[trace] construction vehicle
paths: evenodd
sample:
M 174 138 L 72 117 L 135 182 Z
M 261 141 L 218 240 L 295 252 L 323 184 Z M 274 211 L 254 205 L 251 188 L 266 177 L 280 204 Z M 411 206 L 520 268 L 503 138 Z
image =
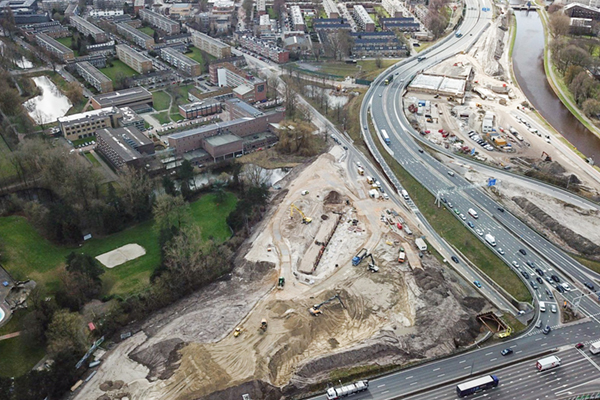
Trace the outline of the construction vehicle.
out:
M 306 216 L 298 207 L 293 204 L 291 204 L 290 211 L 290 218 L 293 218 L 293 213 L 295 209 L 301 216 L 302 218 L 302 223 L 307 224 L 311 223 L 312 222 L 312 218 Z
M 372 272 L 379 272 L 379 270 L 378 266 L 376 266 L 374 259 L 371 253 L 368 254 L 364 257 L 366 258 L 370 258 L 370 262 L 368 264 L 368 269 Z
M 365 172 L 363 168 L 362 167 L 358 167 L 357 170 L 358 170 L 358 174 L 362 176 L 363 176 Z
M 285 283 L 285 279 L 284 277 L 280 277 L 278 280 L 278 289 L 280 289 L 280 290 L 284 288 Z
M 398 258 L 398 262 L 400 263 L 404 263 L 406 259 L 406 254 L 402 249 L 399 253 Z
M 241 335 L 241 333 L 245 330 L 241 327 L 236 327 L 234 331 L 233 336 L 237 338 L 237 337 Z
M 262 319 L 261 324 L 259 328 L 262 332 L 264 332 L 266 331 L 268 326 L 267 321 L 266 319 Z
M 346 308 L 341 299 L 338 293 L 330 298 L 320 303 L 315 305 L 309 309 L 310 314 L 313 316 L 317 316 L 322 314 L 321 307 L 337 299 L 342 307 L 342 308 Z
M 552 158 L 544 151 L 543 153 L 542 151 L 541 157 L 543 161 L 547 162 L 551 162 L 552 160 Z
M 366 256 L 368 254 L 368 250 L 365 248 L 359 251 L 359 252 L 352 260 L 352 265 L 355 266 L 359 265 Z
M 509 326 L 505 331 L 500 333 L 499 336 L 499 338 L 505 338 L 509 337 L 512 333 L 512 328 Z

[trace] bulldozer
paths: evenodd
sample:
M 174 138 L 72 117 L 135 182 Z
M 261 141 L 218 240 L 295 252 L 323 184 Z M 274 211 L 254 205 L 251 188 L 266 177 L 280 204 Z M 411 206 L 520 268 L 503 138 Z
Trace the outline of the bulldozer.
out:
M 293 218 L 294 209 L 295 210 L 301 215 L 302 219 L 302 223 L 307 224 L 311 223 L 312 222 L 312 218 L 306 216 L 298 207 L 293 204 L 291 204 L 290 211 L 290 218 Z
M 261 324 L 259 328 L 260 331 L 264 332 L 266 331 L 268 326 L 267 321 L 266 319 L 262 319 Z
M 321 307 L 337 299 L 340 303 L 343 308 L 346 308 L 339 295 L 338 293 L 330 298 L 320 303 L 315 305 L 309 309 L 309 313 L 313 316 L 318 316 L 322 314 L 322 312 Z
M 245 329 L 241 327 L 236 327 L 234 331 L 233 336 L 237 338 L 237 337 L 241 335 L 241 334 Z

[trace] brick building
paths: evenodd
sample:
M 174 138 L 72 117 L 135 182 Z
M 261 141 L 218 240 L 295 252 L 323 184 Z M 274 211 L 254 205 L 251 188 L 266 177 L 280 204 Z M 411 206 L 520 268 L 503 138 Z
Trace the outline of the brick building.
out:
M 267 99 L 267 87 L 265 81 L 258 79 L 227 62 L 222 63 L 214 63 L 209 66 L 209 71 L 211 78 L 211 83 L 215 84 L 221 87 L 226 86 L 234 88 L 234 94 L 246 101 L 253 102 L 262 101 Z M 235 91 L 239 88 L 241 90 Z
M 139 15 L 142 20 L 147 22 L 154 27 L 159 29 L 165 32 L 169 35 L 177 34 L 180 33 L 180 26 L 179 22 L 171 20 L 171 19 L 161 14 L 160 14 L 148 9 L 144 8 L 139 10 Z
M 36 37 L 37 44 L 44 49 L 64 62 L 74 59 L 74 52 L 70 49 L 51 37 L 44 33 L 38 33 Z
M 369 14 L 366 10 L 363 5 L 354 5 L 353 12 L 353 17 L 357 24 L 360 29 L 366 32 L 375 32 L 375 24 Z
M 205 99 L 207 100 L 199 101 L 187 104 L 179 105 L 179 114 L 183 117 L 187 119 L 194 119 L 194 118 L 206 116 L 218 113 L 222 111 L 222 106 L 220 102 L 212 99 Z
M 92 97 L 92 106 L 94 109 L 98 109 L 115 106 L 118 107 L 130 107 L 135 110 L 151 108 L 153 103 L 152 95 L 149 91 L 142 87 L 136 87 L 98 95 Z
M 79 32 L 86 37 L 91 35 L 96 42 L 97 43 L 102 43 L 107 41 L 108 37 L 104 31 L 85 19 L 75 15 L 69 18 L 71 26 L 72 26 Z
M 253 52 L 278 63 L 284 63 L 289 61 L 290 52 L 271 43 L 249 35 L 236 33 L 234 36 L 239 44 L 243 47 Z
M 136 128 L 132 126 L 131 127 L 109 128 L 105 128 L 101 129 L 96 132 L 96 151 L 100 152 L 115 168 L 119 169 L 125 166 L 143 167 L 147 156 L 154 154 L 154 146 L 153 142 Z
M 189 76 L 199 76 L 202 72 L 202 68 L 200 64 L 196 61 L 173 49 L 168 47 L 166 47 L 161 49 L 160 54 L 162 59 L 163 59 L 168 63 L 172 65 Z
M 117 32 L 124 37 L 138 46 L 147 50 L 151 50 L 154 48 L 155 44 L 154 38 L 151 37 L 145 33 L 136 29 L 129 24 L 125 22 L 116 24 Z

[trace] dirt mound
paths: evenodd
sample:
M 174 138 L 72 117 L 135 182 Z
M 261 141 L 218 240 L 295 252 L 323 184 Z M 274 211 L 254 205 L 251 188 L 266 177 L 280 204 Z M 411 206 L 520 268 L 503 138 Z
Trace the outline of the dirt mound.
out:
M 179 350 L 185 345 L 184 341 L 179 338 L 175 338 L 162 341 L 144 349 L 133 353 L 129 357 L 133 360 L 146 366 L 151 370 L 147 377 L 151 381 L 157 379 L 168 379 L 177 368 L 179 366 L 180 358 Z
M 221 391 L 215 392 L 207 396 L 199 398 L 198 400 L 237 400 L 241 399 L 243 394 L 248 394 L 251 399 L 272 400 L 278 400 L 281 398 L 282 394 L 280 389 L 261 381 L 254 380 L 252 381 L 246 382 L 238 386 L 232 387 Z
M 588 239 L 566 227 L 562 225 L 552 217 L 537 206 L 524 197 L 514 197 L 511 199 L 529 215 L 548 229 L 555 233 L 571 247 L 581 254 L 597 260 L 600 259 L 600 247 Z
M 115 390 L 119 390 L 124 387 L 124 382 L 120 380 L 114 381 L 114 382 L 109 380 L 104 382 L 99 386 L 101 390 L 106 392 Z
M 326 196 L 324 200 L 324 204 L 328 205 L 329 204 L 341 204 L 343 201 L 343 196 L 339 193 L 336 191 L 330 191 Z

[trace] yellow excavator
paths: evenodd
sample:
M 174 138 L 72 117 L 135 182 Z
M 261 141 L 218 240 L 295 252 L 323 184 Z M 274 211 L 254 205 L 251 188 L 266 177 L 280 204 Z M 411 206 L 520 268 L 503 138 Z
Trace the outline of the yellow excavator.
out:
M 293 218 L 294 209 L 295 210 L 301 215 L 302 219 L 302 223 L 307 224 L 311 223 L 312 222 L 312 218 L 305 216 L 305 215 L 298 207 L 293 204 L 291 204 L 290 211 L 290 218 Z

